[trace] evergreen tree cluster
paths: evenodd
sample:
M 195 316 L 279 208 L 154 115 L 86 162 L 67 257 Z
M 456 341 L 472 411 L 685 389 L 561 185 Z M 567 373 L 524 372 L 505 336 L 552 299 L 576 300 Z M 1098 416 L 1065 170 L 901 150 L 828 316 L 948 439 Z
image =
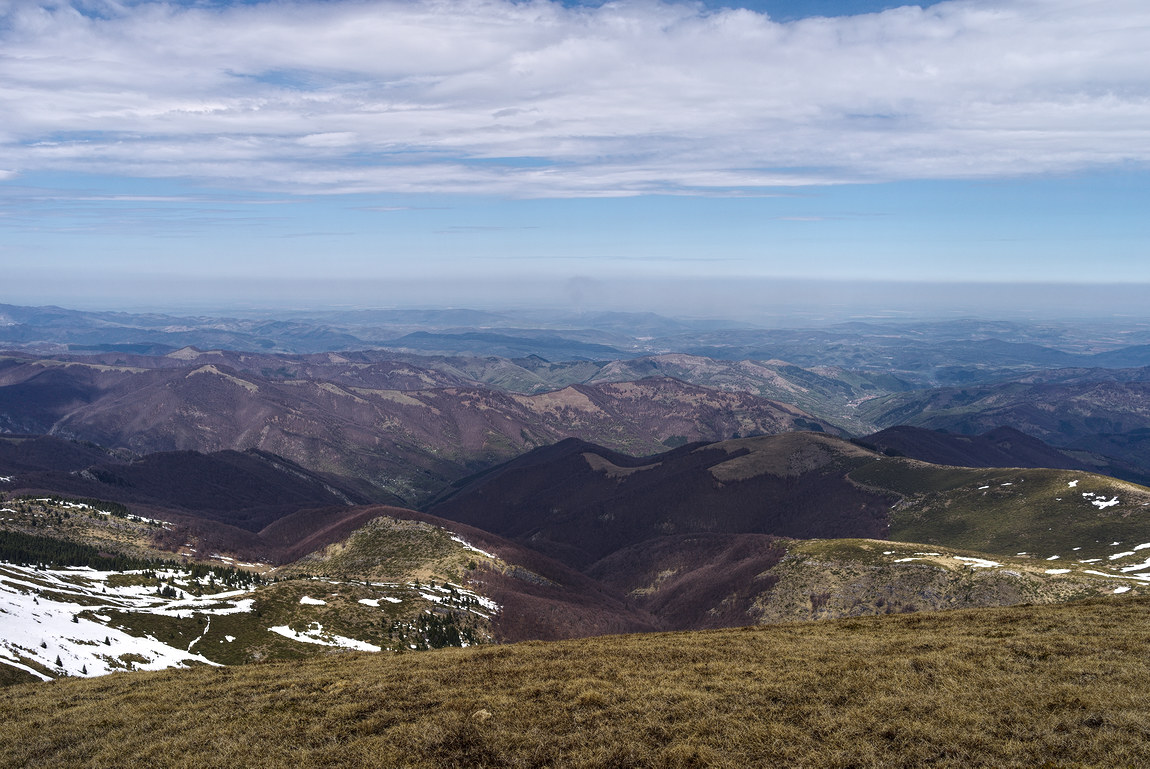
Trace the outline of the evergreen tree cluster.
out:
M 388 627 L 388 638 L 399 642 L 401 649 L 413 646 L 418 650 L 422 650 L 475 645 L 484 642 L 472 622 L 463 622 L 456 613 L 445 614 L 425 613 L 419 616 L 412 625 L 393 620 Z
M 218 583 L 230 589 L 245 589 L 264 584 L 265 580 L 258 574 L 243 571 L 230 566 L 220 566 L 201 564 L 182 565 L 172 560 L 138 558 L 120 554 L 103 552 L 94 546 L 51 537 L 47 537 L 0 529 L 0 562 L 44 568 L 87 567 L 102 571 L 125 571 L 144 570 L 147 576 L 156 578 L 155 569 L 188 571 L 192 580 L 208 579 L 209 583 Z
M 123 571 L 162 567 L 175 567 L 176 563 L 136 558 L 120 554 L 107 554 L 90 545 L 53 538 L 0 529 L 0 561 L 26 566 L 37 566 L 47 568 L 55 568 L 71 566 L 85 566 L 102 571 Z
M 195 563 L 185 566 L 189 571 L 190 579 L 199 581 L 206 577 L 211 582 L 218 582 L 230 589 L 245 589 L 264 584 L 266 581 L 260 574 L 244 571 L 231 566 L 220 566 L 205 564 Z

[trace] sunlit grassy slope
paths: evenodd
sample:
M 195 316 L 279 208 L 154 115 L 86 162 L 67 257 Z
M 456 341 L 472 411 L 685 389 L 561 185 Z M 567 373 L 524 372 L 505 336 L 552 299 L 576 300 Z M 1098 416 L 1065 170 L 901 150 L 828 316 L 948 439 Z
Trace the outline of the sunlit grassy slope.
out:
M 889 492 L 896 501 L 887 513 L 888 526 L 886 540 L 942 546 L 1002 556 L 1026 555 L 1033 559 L 1111 561 L 1121 553 L 1150 543 L 1150 488 L 1110 477 L 1082 471 L 1032 468 L 971 468 L 936 465 L 910 459 L 859 454 L 845 476 L 863 487 Z M 1138 563 L 1150 553 L 1138 553 Z M 824 443 L 834 439 L 819 437 Z
M 1150 668 L 1147 653 L 1150 599 L 1117 597 L 1053 606 L 930 613 L 692 633 L 635 635 L 398 655 L 347 654 L 292 663 L 130 674 L 11 687 L 0 705 L 0 767 L 235 767 L 547 767 L 795 766 L 800 767 L 1136 767 L 1150 764 Z
M 1010 468 L 978 469 L 938 466 L 905 459 L 885 458 L 852 470 L 849 477 L 856 482 L 898 493 L 904 497 L 890 512 L 890 540 L 942 545 L 1001 555 L 1025 552 L 1041 557 L 1110 558 L 1116 547 L 1150 543 L 1150 489 L 1112 478 L 1078 471 Z

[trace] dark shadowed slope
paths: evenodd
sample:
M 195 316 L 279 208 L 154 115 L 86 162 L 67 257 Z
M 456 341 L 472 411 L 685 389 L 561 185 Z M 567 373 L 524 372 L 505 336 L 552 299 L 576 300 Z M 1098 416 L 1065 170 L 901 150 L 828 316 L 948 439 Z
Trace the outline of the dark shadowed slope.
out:
M 1135 455 L 1140 437 L 1138 432 L 1107 436 L 1093 436 L 1065 449 L 1059 449 L 1010 427 L 1000 427 L 980 435 L 965 435 L 901 425 L 871 435 L 855 442 L 893 456 L 905 456 L 936 464 L 967 467 L 1019 467 L 1084 470 L 1146 485 L 1150 482 L 1150 460 L 1135 464 L 1114 458 L 1106 454 Z M 1150 430 L 1145 430 L 1141 440 L 1150 439 Z M 1120 442 L 1116 450 L 1112 442 Z M 1150 459 L 1150 451 L 1146 452 L 1146 460 Z M 1150 449 L 1150 440 L 1145 445 Z
M 187 451 L 150 454 L 130 462 L 92 465 L 78 471 L 37 471 L 20 473 L 3 486 L 12 492 L 25 493 L 36 490 L 71 496 L 105 499 L 130 505 L 191 515 L 257 532 L 273 521 L 303 508 L 368 503 L 371 499 L 360 492 L 357 482 L 318 475 L 275 455 L 252 450 L 247 452 L 225 451 L 209 454 Z
M 968 467 L 1043 467 L 1055 469 L 1092 469 L 1061 451 L 1035 438 L 1009 427 L 1000 427 L 978 436 L 961 435 L 903 425 L 887 429 L 859 440 L 860 444 L 877 449 L 888 454 L 906 456 L 935 464 Z
M 53 436 L 37 435 L 0 434 L 0 475 L 6 476 L 29 472 L 82 470 L 92 465 L 120 461 L 116 454 L 94 444 L 58 438 Z
M 883 537 L 886 532 L 886 511 L 897 498 L 877 489 L 862 488 L 845 477 L 851 468 L 874 461 L 875 453 L 842 440 L 818 433 L 791 433 L 702 445 L 691 445 L 642 460 L 624 457 L 580 441 L 570 440 L 526 455 L 461 485 L 429 509 L 432 514 L 487 529 L 521 542 L 581 569 L 616 551 L 661 536 L 692 533 L 754 533 L 793 537 Z
M 769 572 L 787 553 L 787 542 L 768 535 L 699 533 L 660 537 L 614 552 L 589 567 L 586 573 L 608 587 L 630 597 L 632 604 L 656 616 L 666 629 L 702 629 L 745 625 L 758 615 L 754 603 L 774 587 L 778 578 Z

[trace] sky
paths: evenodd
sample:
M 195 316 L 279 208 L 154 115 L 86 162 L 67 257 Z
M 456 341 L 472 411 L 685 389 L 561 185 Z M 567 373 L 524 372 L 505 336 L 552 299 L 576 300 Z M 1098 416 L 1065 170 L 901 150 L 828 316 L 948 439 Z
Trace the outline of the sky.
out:
M 885 304 L 909 285 L 955 286 L 956 296 L 992 295 L 1006 307 L 1019 283 L 1082 288 L 1104 312 L 1115 291 L 1134 298 L 1150 277 L 1150 5 L 1143 0 L 964 0 L 911 6 L 877 0 L 751 0 L 745 3 L 628 1 L 598 3 L 486 0 L 75 2 L 0 1 L 0 302 L 133 309 L 236 304 L 361 306 L 539 304 L 684 306 L 722 314 L 726 295 L 753 306 L 759 288 L 842 283 Z

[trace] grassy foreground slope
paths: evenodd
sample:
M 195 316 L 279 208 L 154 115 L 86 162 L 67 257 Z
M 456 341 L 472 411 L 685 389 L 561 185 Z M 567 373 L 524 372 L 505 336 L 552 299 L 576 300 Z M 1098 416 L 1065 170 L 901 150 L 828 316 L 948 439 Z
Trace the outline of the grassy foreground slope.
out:
M 1135 767 L 1150 763 L 1150 669 L 1146 653 L 1150 599 L 1112 598 L 1054 606 L 928 613 L 732 630 L 622 636 L 399 655 L 347 654 L 295 663 L 129 674 L 11 687 L 0 705 L 0 766 L 105 767 L 115 766 L 572 767 L 777 766 L 818 767 Z

